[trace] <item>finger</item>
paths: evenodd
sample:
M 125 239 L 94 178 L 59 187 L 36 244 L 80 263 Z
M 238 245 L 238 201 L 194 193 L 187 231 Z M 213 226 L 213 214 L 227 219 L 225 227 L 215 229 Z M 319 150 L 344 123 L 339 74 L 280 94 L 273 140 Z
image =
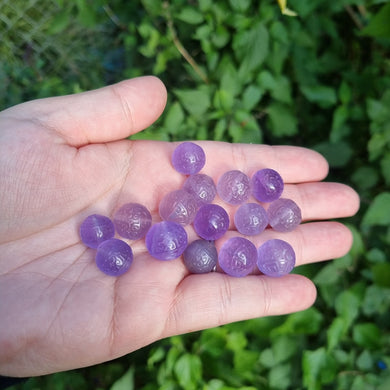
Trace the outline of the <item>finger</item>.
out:
M 191 275 L 185 278 L 179 286 L 165 327 L 164 336 L 189 332 L 217 326 L 229 323 L 258 317 L 285 314 L 306 309 L 312 305 L 316 297 L 316 291 L 312 282 L 306 278 L 299 275 L 287 275 L 281 278 L 273 278 L 260 275 L 251 275 L 244 278 L 236 278 L 217 273 L 202 275 Z
M 324 179 L 328 173 L 328 164 L 324 157 L 315 151 L 306 148 L 290 146 L 277 146 L 246 144 L 234 144 L 215 142 L 199 142 L 206 152 L 206 164 L 204 170 L 214 177 L 219 177 L 225 172 L 229 170 L 236 169 L 241 170 L 249 176 L 253 175 L 257 170 L 265 168 L 270 168 L 279 172 L 285 183 L 296 183 L 301 182 L 316 181 Z
M 351 231 L 347 227 L 340 223 L 332 221 L 328 222 L 312 222 L 299 225 L 294 231 L 286 233 L 280 233 L 270 229 L 266 229 L 262 234 L 252 237 L 244 237 L 251 241 L 258 249 L 265 241 L 272 239 L 281 239 L 289 243 L 294 249 L 296 256 L 296 266 L 333 259 L 339 258 L 347 254 L 351 247 L 353 239 Z M 216 246 L 218 251 L 225 241 L 232 237 L 240 235 L 236 232 L 228 231 L 224 237 L 216 242 Z
M 360 202 L 359 195 L 350 187 L 340 183 L 319 182 L 315 183 L 306 183 L 293 186 L 287 185 L 281 197 L 293 199 L 301 209 L 303 220 L 328 219 L 349 217 L 355 215 L 359 208 Z
M 148 76 L 128 80 L 109 86 L 95 90 L 77 94 L 31 101 L 7 110 L 5 115 L 17 115 L 19 119 L 38 120 L 41 125 L 55 132 L 70 145 L 78 147 L 92 143 L 103 143 L 123 139 L 148 127 L 160 116 L 165 107 L 167 94 L 163 83 L 155 77 Z

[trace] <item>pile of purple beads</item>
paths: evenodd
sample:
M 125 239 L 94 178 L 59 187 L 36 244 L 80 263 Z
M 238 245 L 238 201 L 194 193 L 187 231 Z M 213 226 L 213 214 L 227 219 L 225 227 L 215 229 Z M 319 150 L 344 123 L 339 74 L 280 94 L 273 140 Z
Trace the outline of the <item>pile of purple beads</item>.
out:
M 265 275 L 276 277 L 288 274 L 295 267 L 295 253 L 290 244 L 280 239 L 270 239 L 257 248 L 249 239 L 240 236 L 232 237 L 225 242 L 217 253 L 214 241 L 222 237 L 228 231 L 230 223 L 228 214 L 223 207 L 213 202 L 217 194 L 222 201 L 237 207 L 234 217 L 234 226 L 242 236 L 254 236 L 263 232 L 268 225 L 277 232 L 290 232 L 300 224 L 302 219 L 300 208 L 293 200 L 281 197 L 284 187 L 284 183 L 279 173 L 272 169 L 267 168 L 259 170 L 250 178 L 244 173 L 238 170 L 233 170 L 223 173 L 216 185 L 210 176 L 199 173 L 206 163 L 206 157 L 202 147 L 192 142 L 184 142 L 178 145 L 172 154 L 172 165 L 176 171 L 187 176 L 182 188 L 165 194 L 159 205 L 160 222 L 152 224 L 152 215 L 143 205 L 136 203 L 127 203 L 116 211 L 112 220 L 105 216 L 96 214 L 88 216 L 80 226 L 80 236 L 83 243 L 91 248 L 96 249 L 96 263 L 99 269 L 107 275 L 120 276 L 130 268 L 133 260 L 132 248 L 124 241 L 115 237 L 115 232 L 120 236 L 129 240 L 145 239 L 146 248 L 152 257 L 165 261 L 176 259 L 182 255 L 185 266 L 192 273 L 206 273 L 215 270 L 217 266 L 229 276 L 242 277 L 252 273 L 256 267 Z M 192 225 L 199 238 L 189 244 L 185 226 Z M 262 204 L 269 204 L 266 210 Z M 252 196 L 255 200 L 249 201 Z

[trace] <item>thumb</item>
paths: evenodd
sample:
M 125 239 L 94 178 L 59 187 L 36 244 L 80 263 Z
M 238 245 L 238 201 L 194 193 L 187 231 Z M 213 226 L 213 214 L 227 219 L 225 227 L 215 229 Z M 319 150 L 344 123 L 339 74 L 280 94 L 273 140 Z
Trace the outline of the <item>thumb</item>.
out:
M 3 114 L 12 115 L 28 120 L 37 119 L 41 125 L 60 136 L 67 144 L 77 147 L 93 143 L 103 143 L 123 139 L 146 128 L 159 118 L 165 107 L 167 94 L 164 84 L 157 78 L 152 76 L 146 76 L 123 81 L 116 84 L 95 90 L 72 95 L 35 100 L 6 110 Z

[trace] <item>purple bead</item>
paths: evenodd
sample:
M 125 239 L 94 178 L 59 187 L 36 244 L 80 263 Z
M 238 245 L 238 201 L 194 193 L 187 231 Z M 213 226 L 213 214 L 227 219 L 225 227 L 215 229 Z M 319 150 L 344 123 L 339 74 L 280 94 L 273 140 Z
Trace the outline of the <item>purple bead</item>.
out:
M 237 210 L 235 214 L 234 219 L 235 225 L 237 230 L 242 234 L 250 236 L 259 234 L 265 229 L 268 224 L 268 220 L 267 213 L 264 208 L 260 205 L 256 203 L 247 203 L 240 206 Z
M 183 189 L 194 195 L 197 200 L 198 206 L 204 204 L 211 203 L 214 199 L 216 195 L 216 187 L 212 178 L 205 174 L 196 174 L 194 175 L 190 175 L 186 180 L 183 185 Z
M 212 272 L 217 263 L 218 256 L 216 248 L 213 242 L 200 239 L 196 240 L 189 244 L 183 254 L 184 263 L 187 269 L 192 273 L 198 274 Z
M 227 213 L 221 206 L 214 204 L 207 204 L 200 207 L 195 217 L 193 225 L 196 232 L 200 237 L 206 240 L 210 240 L 214 241 L 220 238 L 225 234 L 229 227 L 229 217 Z
M 105 241 L 98 246 L 95 259 L 96 264 L 101 271 L 106 274 L 110 276 L 119 276 L 125 273 L 130 267 L 133 261 L 133 253 L 131 248 L 128 244 L 121 240 L 114 238 Z
M 252 177 L 251 183 L 253 196 L 259 201 L 264 202 L 271 202 L 279 198 L 282 193 L 284 188 L 284 184 L 282 179 L 278 172 L 272 169 L 266 169 L 258 170 Z
M 284 198 L 280 198 L 269 205 L 267 212 L 270 226 L 275 230 L 279 232 L 289 232 L 293 230 L 300 224 L 302 220 L 301 211 L 299 207 L 293 200 Z
M 205 154 L 202 148 L 198 145 L 192 142 L 183 142 L 177 146 L 173 153 L 172 158 L 172 163 L 175 169 L 180 173 L 189 175 L 198 173 L 202 169 L 205 164 Z
M 164 220 L 178 223 L 183 226 L 190 224 L 194 219 L 198 206 L 195 197 L 184 189 L 180 189 L 171 192 L 164 196 L 161 201 L 159 207 L 159 213 L 162 219 Z
M 157 259 L 162 260 L 171 260 L 180 257 L 186 248 L 188 241 L 187 234 L 182 226 L 174 222 L 167 221 L 163 221 L 153 225 L 147 233 L 146 235 L 145 242 L 148 252 Z
M 106 240 L 113 238 L 115 234 L 115 228 L 113 222 L 108 217 L 98 214 L 94 214 L 87 217 L 82 223 L 79 230 L 80 236 L 83 243 L 87 246 L 91 248 L 96 249 L 98 245 Z
M 259 269 L 263 274 L 274 277 L 279 277 L 287 274 L 291 272 L 295 265 L 296 258 L 295 257 L 295 253 L 291 245 L 284 241 L 279 239 L 273 239 L 267 241 L 259 247 L 257 265 Z
M 152 221 L 152 217 L 150 213 L 145 206 L 137 203 L 127 203 L 122 206 L 118 209 L 114 215 L 113 222 L 115 226 L 117 233 L 121 236 L 132 240 L 136 240 L 144 237 L 149 229 L 151 225 Z
M 253 243 L 247 239 L 240 237 L 233 237 L 226 241 L 222 246 L 219 252 L 218 259 L 219 265 L 226 274 L 236 277 L 242 277 L 248 275 L 255 267 L 257 260 L 257 250 Z
M 247 175 L 242 172 L 238 170 L 232 170 L 223 174 L 219 180 L 217 184 L 217 191 L 220 197 L 225 201 L 230 204 L 236 205 L 245 202 L 250 196 L 251 192 L 250 181 Z

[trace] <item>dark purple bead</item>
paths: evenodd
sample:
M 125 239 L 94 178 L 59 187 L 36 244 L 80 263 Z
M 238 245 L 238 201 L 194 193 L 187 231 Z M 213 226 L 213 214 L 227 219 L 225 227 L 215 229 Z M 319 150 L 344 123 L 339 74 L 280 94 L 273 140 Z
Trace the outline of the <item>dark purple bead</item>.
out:
M 79 230 L 80 236 L 83 243 L 87 246 L 91 248 L 96 249 L 98 245 L 106 240 L 113 238 L 115 234 L 115 228 L 113 223 L 110 218 L 98 214 L 94 214 L 87 217 L 82 223 Z
M 290 273 L 294 268 L 296 259 L 294 250 L 290 244 L 280 239 L 273 239 L 267 241 L 259 247 L 257 265 L 259 269 L 263 274 L 274 277 L 279 277 Z
M 202 148 L 198 145 L 192 142 L 183 142 L 177 146 L 173 153 L 172 158 L 172 163 L 174 168 L 180 173 L 189 175 L 198 173 L 202 169 L 205 164 L 206 157 L 204 152 Z
M 199 206 L 204 204 L 211 203 L 214 199 L 216 195 L 216 187 L 212 178 L 208 175 L 198 173 L 200 174 L 191 175 L 187 178 L 183 185 L 183 189 L 194 195 L 196 199 Z
M 248 275 L 255 267 L 257 259 L 257 250 L 253 243 L 246 238 L 238 237 L 233 237 L 226 241 L 222 246 L 219 252 L 218 258 L 218 262 L 222 270 L 228 275 L 236 277 L 242 277 Z
M 184 263 L 189 272 L 198 274 L 211 272 L 215 267 L 217 263 L 218 256 L 216 248 L 213 242 L 200 239 L 196 240 L 189 244 L 183 254 Z
M 235 225 L 237 230 L 242 234 L 250 236 L 259 234 L 266 228 L 268 224 L 268 220 L 267 213 L 263 207 L 259 204 L 255 203 L 247 203 L 240 206 L 237 210 L 235 214 L 234 219 Z
M 100 244 L 97 249 L 95 260 L 98 267 L 102 272 L 110 276 L 119 276 L 125 273 L 130 267 L 133 261 L 133 253 L 131 248 L 128 244 L 121 240 L 114 238 L 107 240 Z
M 145 242 L 148 252 L 157 259 L 162 260 L 171 260 L 180 257 L 186 248 L 188 243 L 187 233 L 183 227 L 178 223 L 167 221 L 163 221 L 153 225 L 147 233 L 146 235 Z
M 214 241 L 220 238 L 225 234 L 229 227 L 229 217 L 227 213 L 221 206 L 214 204 L 207 204 L 200 207 L 195 217 L 193 225 L 196 232 L 200 237 L 206 240 L 210 240 Z
M 127 203 L 122 206 L 118 209 L 114 215 L 113 222 L 115 226 L 117 233 L 121 236 L 132 240 L 136 240 L 144 237 L 149 229 L 151 225 L 152 221 L 152 217 L 150 213 L 145 206 L 137 203 Z
M 197 201 L 193 195 L 183 189 L 179 189 L 171 192 L 165 195 L 162 199 L 159 206 L 159 213 L 162 219 L 168 221 L 179 223 L 183 226 L 190 224 L 194 219 L 198 206 Z
M 253 196 L 260 202 L 271 202 L 279 198 L 283 191 L 284 187 L 284 183 L 281 177 L 278 172 L 272 169 L 265 168 L 267 169 L 262 169 L 256 172 L 252 177 L 251 183 Z
M 268 217 L 270 226 L 275 230 L 279 232 L 289 232 L 293 230 L 300 224 L 302 220 L 301 211 L 299 207 L 293 200 L 284 198 L 280 198 L 270 204 L 267 210 Z
M 223 174 L 219 180 L 217 184 L 217 192 L 221 199 L 230 204 L 236 205 L 245 202 L 249 198 L 251 193 L 250 180 L 247 175 L 242 172 L 238 170 L 232 170 Z

